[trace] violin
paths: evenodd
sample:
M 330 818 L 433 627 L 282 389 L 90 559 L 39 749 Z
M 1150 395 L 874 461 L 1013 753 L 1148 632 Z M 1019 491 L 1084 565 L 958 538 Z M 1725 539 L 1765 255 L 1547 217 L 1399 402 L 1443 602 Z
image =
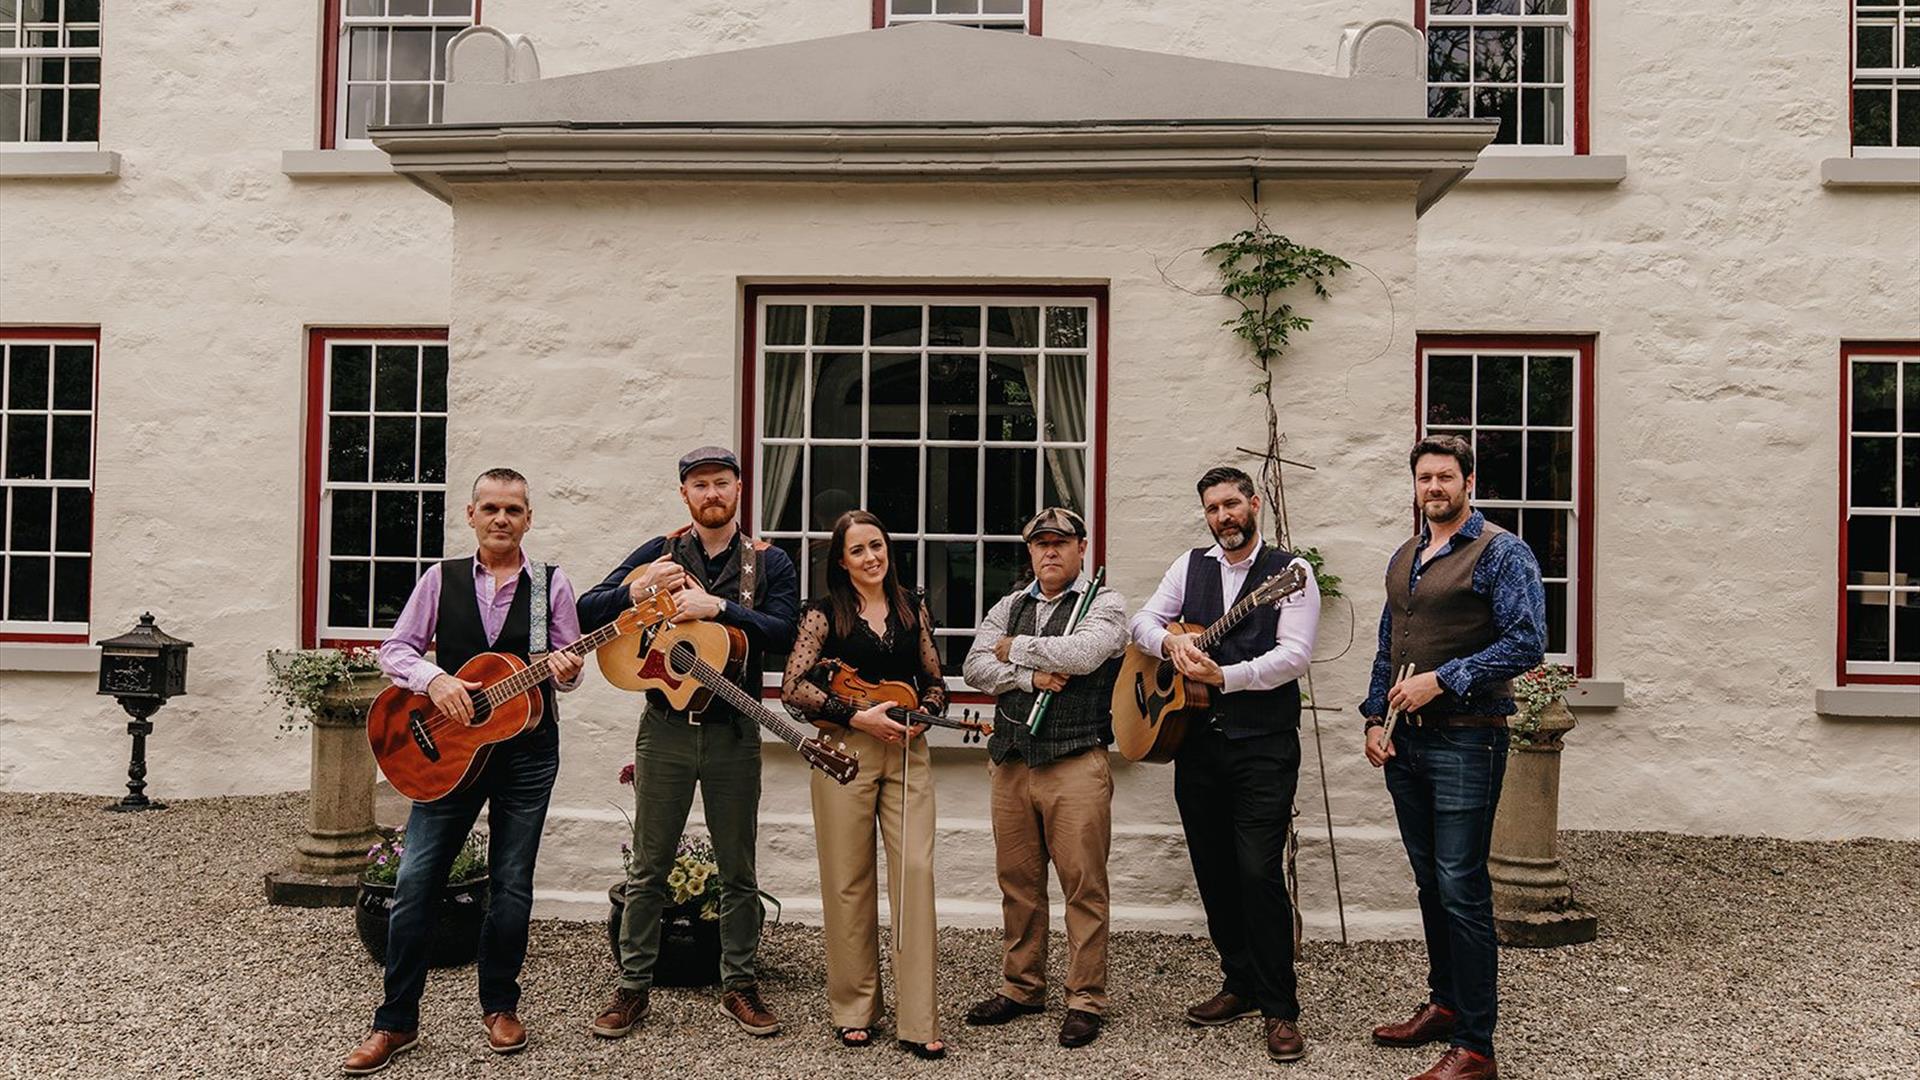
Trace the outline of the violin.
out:
M 957 719 L 924 711 L 919 708 L 919 696 L 912 684 L 897 680 L 874 681 L 863 678 L 851 667 L 838 660 L 827 659 L 816 668 L 816 680 L 831 697 L 855 709 L 864 709 L 883 703 L 893 706 L 886 711 L 890 719 L 902 724 L 948 728 L 961 731 L 963 742 L 975 744 L 993 733 L 991 722 L 976 719 L 972 711 L 963 711 L 962 717 Z

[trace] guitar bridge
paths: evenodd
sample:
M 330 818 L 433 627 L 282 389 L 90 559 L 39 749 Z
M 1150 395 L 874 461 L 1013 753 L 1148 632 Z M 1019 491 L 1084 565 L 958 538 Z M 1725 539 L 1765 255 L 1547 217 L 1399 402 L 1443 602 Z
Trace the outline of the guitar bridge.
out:
M 416 744 L 427 759 L 432 762 L 438 762 L 441 756 L 433 739 L 426 725 L 426 718 L 419 709 L 410 710 L 408 728 Z

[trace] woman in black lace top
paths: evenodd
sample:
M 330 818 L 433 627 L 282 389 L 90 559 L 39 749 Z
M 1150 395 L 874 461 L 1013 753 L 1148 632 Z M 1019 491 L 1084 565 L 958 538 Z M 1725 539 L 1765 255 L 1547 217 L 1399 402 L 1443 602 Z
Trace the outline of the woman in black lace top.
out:
M 833 1019 L 845 1046 L 868 1046 L 883 1011 L 879 972 L 876 828 L 886 849 L 896 991 L 896 1027 L 901 1046 L 926 1059 L 945 1056 L 938 1030 L 932 863 L 935 813 L 932 771 L 922 725 L 906 726 L 888 717 L 886 704 L 859 709 L 831 696 L 811 677 L 822 660 L 836 659 L 870 681 L 900 681 L 913 685 L 923 711 L 944 712 L 946 694 L 929 620 L 898 582 L 884 525 L 873 514 L 856 509 L 839 517 L 827 554 L 828 593 L 805 608 L 785 673 L 783 697 L 788 707 L 841 739 L 860 759 L 859 775 L 844 787 L 817 773 L 811 780 L 827 950 L 828 990 Z

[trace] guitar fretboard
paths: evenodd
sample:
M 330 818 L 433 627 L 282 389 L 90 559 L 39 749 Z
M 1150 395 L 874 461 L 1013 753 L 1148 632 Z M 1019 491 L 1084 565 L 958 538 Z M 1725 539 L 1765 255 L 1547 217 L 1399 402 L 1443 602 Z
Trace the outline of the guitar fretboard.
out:
M 692 645 L 682 641 L 672 647 L 671 656 L 676 666 L 681 666 L 703 685 L 723 700 L 776 734 L 791 747 L 798 750 L 802 747 L 803 737 L 793 725 L 783 722 L 721 672 L 700 658 Z
M 484 690 L 483 694 L 489 706 L 497 707 L 538 686 L 551 678 L 550 653 Z M 578 639 L 571 645 L 554 652 L 583 656 L 620 636 L 618 620 Z
M 1256 587 L 1254 591 L 1237 603 L 1210 626 L 1206 630 L 1196 644 L 1203 651 L 1208 651 L 1240 621 L 1258 607 L 1281 599 L 1302 587 L 1304 583 L 1292 584 L 1278 590 L 1277 595 L 1262 595 L 1283 578 L 1276 576 Z

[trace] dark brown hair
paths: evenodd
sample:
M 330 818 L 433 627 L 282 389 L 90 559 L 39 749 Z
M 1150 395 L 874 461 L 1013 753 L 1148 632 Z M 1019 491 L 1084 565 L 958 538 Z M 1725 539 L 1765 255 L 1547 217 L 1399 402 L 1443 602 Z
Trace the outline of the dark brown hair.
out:
M 1410 472 L 1417 472 L 1417 462 L 1422 456 L 1441 455 L 1453 457 L 1459 465 L 1463 478 L 1472 476 L 1474 472 L 1474 454 L 1471 444 L 1464 437 L 1448 434 L 1426 436 L 1415 443 L 1408 457 Z
M 1206 491 L 1212 487 L 1224 483 L 1235 483 L 1243 495 L 1250 499 L 1256 494 L 1253 482 L 1249 474 L 1237 468 L 1229 466 L 1218 466 L 1205 472 L 1198 481 L 1196 487 L 1198 495 L 1203 499 Z
M 854 509 L 841 514 L 835 522 L 829 543 L 826 571 L 828 590 L 828 611 L 835 635 L 843 639 L 852 635 L 863 621 L 860 611 L 860 597 L 842 560 L 845 551 L 847 532 L 855 525 L 866 524 L 878 529 L 888 551 L 888 560 L 882 587 L 889 608 L 888 619 L 899 635 L 917 633 L 919 625 L 916 612 L 907 592 L 898 581 L 896 563 L 892 556 L 890 534 L 882 521 L 868 510 Z
M 500 467 L 486 470 L 476 477 L 471 490 L 477 493 L 477 488 L 480 482 L 489 480 L 506 484 L 516 483 L 529 493 L 528 503 L 530 503 L 530 487 L 525 476 L 510 468 Z

